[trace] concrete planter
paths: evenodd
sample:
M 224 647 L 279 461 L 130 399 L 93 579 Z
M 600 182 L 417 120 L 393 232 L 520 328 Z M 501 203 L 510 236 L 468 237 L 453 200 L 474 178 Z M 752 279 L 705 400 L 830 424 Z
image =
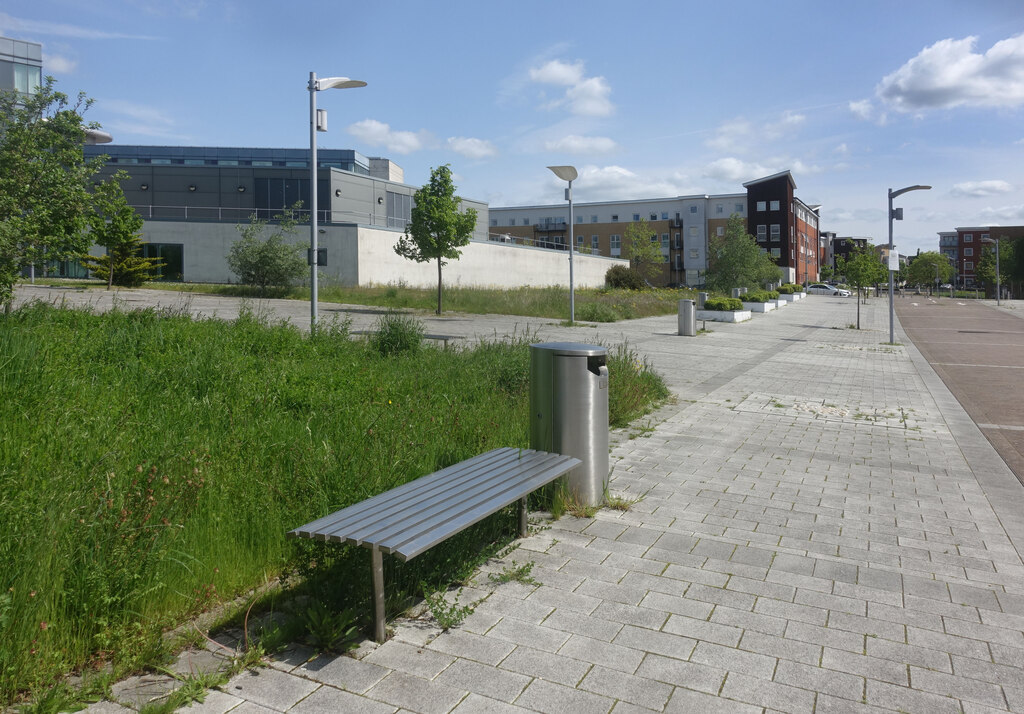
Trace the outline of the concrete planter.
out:
M 766 313 L 777 308 L 777 302 L 773 300 L 768 302 L 743 302 L 744 310 L 749 311 L 752 313 Z
M 725 311 L 697 310 L 695 319 L 700 320 L 724 322 L 735 323 L 747 321 L 752 319 L 752 314 L 749 310 L 733 311 Z
M 793 293 L 795 294 L 780 294 L 779 297 L 780 301 L 790 302 L 794 302 L 802 297 L 802 294 Z

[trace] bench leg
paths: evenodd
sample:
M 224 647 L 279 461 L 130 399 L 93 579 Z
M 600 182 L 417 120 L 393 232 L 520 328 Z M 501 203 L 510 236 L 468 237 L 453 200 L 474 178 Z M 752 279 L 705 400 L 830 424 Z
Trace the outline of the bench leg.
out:
M 519 536 L 525 538 L 528 534 L 527 501 L 527 497 L 523 497 L 520 502 L 519 515 Z
M 375 630 L 374 634 L 376 642 L 384 643 L 386 639 L 385 614 L 385 604 L 383 574 L 382 555 L 378 547 L 371 546 L 371 560 L 374 602 Z

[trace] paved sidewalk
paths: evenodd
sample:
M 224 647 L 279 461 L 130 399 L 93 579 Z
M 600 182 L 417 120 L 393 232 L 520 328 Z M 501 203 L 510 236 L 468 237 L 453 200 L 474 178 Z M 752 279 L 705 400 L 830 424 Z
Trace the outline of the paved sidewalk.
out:
M 298 648 L 261 669 L 240 674 L 189 712 L 544 712 L 995 712 L 1024 710 L 1024 564 L 1024 489 L 901 330 L 897 347 L 888 345 L 888 304 L 880 298 L 861 306 L 861 331 L 850 329 L 857 308 L 852 299 L 813 296 L 745 324 L 708 324 L 712 333 L 694 338 L 677 337 L 675 316 L 593 327 L 560 328 L 551 321 L 465 316 L 428 319 L 428 331 L 484 337 L 529 329 L 539 340 L 626 341 L 664 375 L 679 401 L 613 438 L 611 492 L 642 499 L 626 512 L 603 510 L 592 519 L 563 518 L 524 540 L 508 560 L 535 562 L 532 575 L 541 585 L 493 584 L 482 574 L 460 601 L 482 600 L 461 627 L 442 633 L 427 621 L 396 622 L 396 637 L 380 647 L 367 643 L 352 657 L 317 657 Z M 92 711 L 118 710 L 108 702 Z

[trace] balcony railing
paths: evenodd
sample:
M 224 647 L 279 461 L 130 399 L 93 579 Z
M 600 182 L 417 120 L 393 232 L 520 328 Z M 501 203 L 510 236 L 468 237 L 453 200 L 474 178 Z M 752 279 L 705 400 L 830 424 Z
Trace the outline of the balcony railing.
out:
M 552 241 L 548 241 L 541 239 L 529 238 L 507 234 L 497 234 L 491 233 L 488 237 L 488 241 L 493 242 L 497 242 L 541 249 L 567 251 L 569 244 Z M 584 246 L 578 246 L 576 252 L 578 254 L 600 256 L 601 254 L 600 250 L 595 248 Z

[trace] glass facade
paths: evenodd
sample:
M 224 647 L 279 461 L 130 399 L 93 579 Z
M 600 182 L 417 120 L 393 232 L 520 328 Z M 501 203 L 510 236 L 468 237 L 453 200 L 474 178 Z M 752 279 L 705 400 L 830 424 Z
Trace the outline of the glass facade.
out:
M 144 258 L 158 258 L 163 260 L 163 265 L 159 267 L 157 280 L 169 282 L 183 282 L 183 244 L 145 243 L 142 245 Z

